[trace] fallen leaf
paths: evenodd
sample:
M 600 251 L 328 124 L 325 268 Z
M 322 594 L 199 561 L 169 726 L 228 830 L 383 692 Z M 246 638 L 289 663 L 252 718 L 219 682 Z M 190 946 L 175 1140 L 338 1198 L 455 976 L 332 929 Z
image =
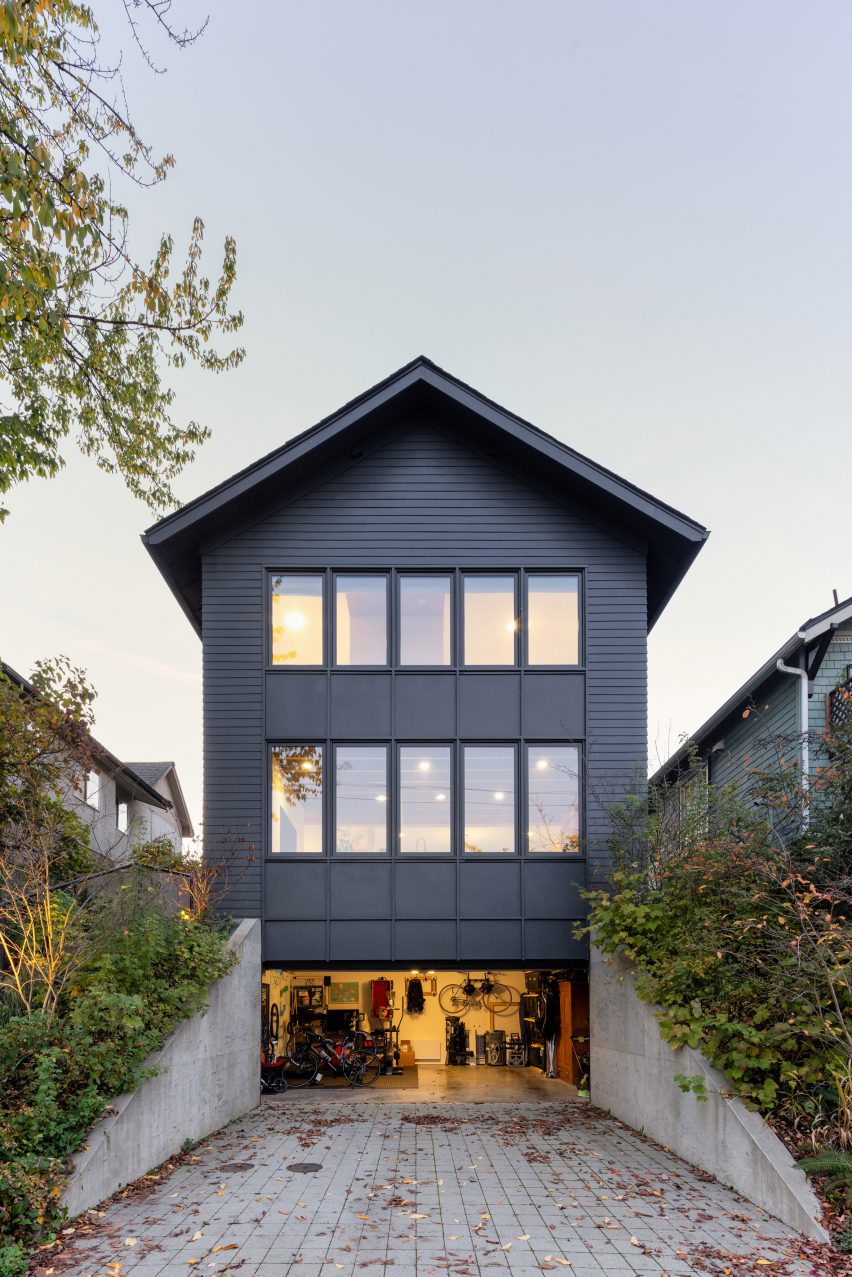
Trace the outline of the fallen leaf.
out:
M 138 1243 L 138 1239 L 133 1237 L 129 1238 L 125 1238 L 124 1241 L 125 1246 L 132 1247 L 136 1246 Z
M 519 1241 L 520 1240 L 525 1241 L 529 1240 L 531 1235 L 527 1234 L 517 1235 Z
M 634 1246 L 639 1247 L 641 1244 L 635 1236 L 630 1236 L 630 1244 Z
M 202 1233 L 199 1229 L 193 1236 L 191 1240 L 194 1242 L 200 1240 L 202 1236 Z

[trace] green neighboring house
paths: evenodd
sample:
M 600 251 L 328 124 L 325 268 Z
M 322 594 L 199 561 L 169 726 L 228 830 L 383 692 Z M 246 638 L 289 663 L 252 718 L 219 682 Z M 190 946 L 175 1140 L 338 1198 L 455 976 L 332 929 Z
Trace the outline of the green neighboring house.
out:
M 719 788 L 735 782 L 747 798 L 755 772 L 770 771 L 783 762 L 785 768 L 797 767 L 806 778 L 825 760 L 825 735 L 832 722 L 847 721 L 852 714 L 852 598 L 836 602 L 829 610 L 808 620 L 658 769 L 649 783 L 661 786 L 685 775 L 692 765 L 693 749 L 697 752 L 703 779 Z

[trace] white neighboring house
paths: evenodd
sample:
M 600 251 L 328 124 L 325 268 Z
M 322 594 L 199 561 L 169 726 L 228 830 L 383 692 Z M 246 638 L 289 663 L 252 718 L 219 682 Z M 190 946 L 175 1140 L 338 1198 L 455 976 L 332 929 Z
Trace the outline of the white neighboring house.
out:
M 92 739 L 92 768 L 86 777 L 70 776 L 62 802 L 89 825 L 93 850 L 120 863 L 128 858 L 132 847 L 163 835 L 170 840 L 177 851 L 181 851 L 183 838 L 192 838 L 194 831 L 173 761 L 124 763 L 97 741 Z M 20 689 L 22 696 L 35 696 L 36 692 L 31 683 L 5 663 L 0 663 L 3 674 Z
M 87 777 L 81 802 L 78 796 L 74 808 L 91 827 L 94 850 L 120 861 L 125 859 L 133 846 L 163 836 L 169 839 L 177 851 L 181 850 L 183 838 L 191 838 L 194 832 L 173 761 L 122 763 L 96 742 L 94 767 Z

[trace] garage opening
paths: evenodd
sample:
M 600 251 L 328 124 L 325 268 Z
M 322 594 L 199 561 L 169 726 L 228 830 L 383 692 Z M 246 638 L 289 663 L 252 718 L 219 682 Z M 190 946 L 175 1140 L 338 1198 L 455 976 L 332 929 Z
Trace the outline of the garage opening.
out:
M 567 1084 L 581 1093 L 588 1090 L 589 1056 L 589 1006 L 587 965 L 579 964 L 561 970 L 528 968 L 457 970 L 423 968 L 356 970 L 264 970 L 262 992 L 262 1071 L 265 1091 L 364 1088 L 423 1091 L 432 1099 L 446 1093 L 509 1099 L 550 1084 Z

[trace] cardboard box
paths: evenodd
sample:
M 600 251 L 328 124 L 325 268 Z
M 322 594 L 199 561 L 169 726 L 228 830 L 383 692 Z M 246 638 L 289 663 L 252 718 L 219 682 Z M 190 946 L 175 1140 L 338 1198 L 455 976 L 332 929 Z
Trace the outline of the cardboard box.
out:
M 416 1063 L 416 1057 L 411 1040 L 400 1040 L 399 1047 L 400 1055 L 399 1064 L 403 1067 L 413 1067 Z

